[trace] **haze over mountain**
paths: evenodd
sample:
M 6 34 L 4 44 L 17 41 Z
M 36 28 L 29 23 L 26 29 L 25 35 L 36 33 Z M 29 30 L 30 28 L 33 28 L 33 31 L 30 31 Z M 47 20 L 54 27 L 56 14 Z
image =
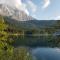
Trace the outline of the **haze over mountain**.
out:
M 7 17 L 11 17 L 13 19 L 20 21 L 25 21 L 30 20 L 34 20 L 34 18 L 30 16 L 24 11 L 18 9 L 14 7 L 12 7 L 8 5 L 4 4 L 0 4 L 0 15 L 7 16 Z

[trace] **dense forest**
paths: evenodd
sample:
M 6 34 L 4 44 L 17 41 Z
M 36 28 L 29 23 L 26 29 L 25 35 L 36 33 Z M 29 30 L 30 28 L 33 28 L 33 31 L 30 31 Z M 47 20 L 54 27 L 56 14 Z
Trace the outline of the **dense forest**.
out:
M 22 29 L 18 29 L 13 23 L 13 25 L 8 23 L 9 22 L 5 21 L 5 20 L 1 15 L 0 17 L 0 60 L 33 60 L 33 58 L 28 48 L 24 47 L 16 48 L 14 47 L 21 46 L 25 46 L 34 47 L 38 46 L 53 47 L 60 47 L 60 35 L 58 34 L 55 32 L 59 31 L 60 27 L 60 21 L 56 21 L 58 22 L 54 25 L 50 27 L 54 27 L 52 28 L 47 28 L 49 27 L 42 29 L 38 29 L 37 31 L 37 28 L 29 30 L 30 29 L 24 29 L 26 30 Z M 56 36 L 55 33 L 57 34 Z

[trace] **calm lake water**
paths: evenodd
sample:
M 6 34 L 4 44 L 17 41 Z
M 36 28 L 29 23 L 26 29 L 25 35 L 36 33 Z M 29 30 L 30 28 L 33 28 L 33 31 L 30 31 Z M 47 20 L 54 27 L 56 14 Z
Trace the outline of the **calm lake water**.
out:
M 32 54 L 34 58 L 34 60 L 60 60 L 60 48 L 48 48 L 50 46 L 50 47 L 55 47 L 55 43 L 54 43 L 57 39 L 56 37 L 52 37 L 52 36 L 43 36 L 44 37 L 40 36 L 40 37 L 37 37 L 35 36 L 35 37 L 30 37 L 30 36 L 26 37 L 23 36 L 23 37 L 19 37 L 16 40 L 14 46 L 16 45 L 16 46 L 27 46 L 32 48 Z M 34 48 L 35 46 L 36 48 Z M 32 47 L 32 46 L 34 46 Z M 43 47 L 45 47 L 43 48 Z M 38 46 L 39 46 L 39 47 Z M 37 47 L 38 47 L 38 48 Z M 47 48 L 46 47 L 47 47 Z
M 37 57 L 36 58 L 36 60 L 60 60 L 60 49 L 58 48 L 41 48 L 37 47 L 39 48 L 34 48 L 32 51 L 33 56 Z

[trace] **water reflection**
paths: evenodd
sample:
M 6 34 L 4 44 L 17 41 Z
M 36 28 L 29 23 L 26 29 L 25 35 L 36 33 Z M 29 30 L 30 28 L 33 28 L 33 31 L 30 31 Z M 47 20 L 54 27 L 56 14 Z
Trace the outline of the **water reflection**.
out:
M 35 57 L 36 55 L 37 60 L 60 60 L 60 49 L 58 48 L 36 48 L 32 50 L 32 53 Z
M 29 36 L 17 36 L 15 40 L 14 38 L 15 43 L 14 41 L 14 47 L 15 45 L 18 46 L 23 46 L 36 47 L 40 46 L 41 47 L 53 47 L 60 46 L 59 44 L 60 44 L 59 40 L 60 42 L 60 38 L 56 39 L 58 38 L 51 36 L 33 36 L 27 35 Z
M 60 44 L 60 36 L 33 36 L 28 35 L 24 36 L 18 36 L 14 37 L 16 38 L 14 45 L 15 47 L 15 45 L 18 46 L 27 46 L 32 48 L 32 52 L 34 59 L 35 60 L 35 59 L 38 60 L 60 60 L 60 49 L 58 48 L 39 48 L 42 47 L 54 47 L 58 46 L 59 48 Z M 35 47 L 40 47 L 38 48 L 33 48 Z

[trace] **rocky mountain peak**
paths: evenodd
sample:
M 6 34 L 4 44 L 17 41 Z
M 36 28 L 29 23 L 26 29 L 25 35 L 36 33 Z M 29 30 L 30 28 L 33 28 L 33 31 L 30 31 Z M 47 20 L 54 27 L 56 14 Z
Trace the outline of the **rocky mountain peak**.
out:
M 17 9 L 17 8 L 9 6 L 5 4 L 0 4 L 0 15 L 11 17 L 13 19 L 20 21 L 33 20 L 34 20 L 34 18 L 30 16 L 27 15 L 24 11 L 20 10 Z

